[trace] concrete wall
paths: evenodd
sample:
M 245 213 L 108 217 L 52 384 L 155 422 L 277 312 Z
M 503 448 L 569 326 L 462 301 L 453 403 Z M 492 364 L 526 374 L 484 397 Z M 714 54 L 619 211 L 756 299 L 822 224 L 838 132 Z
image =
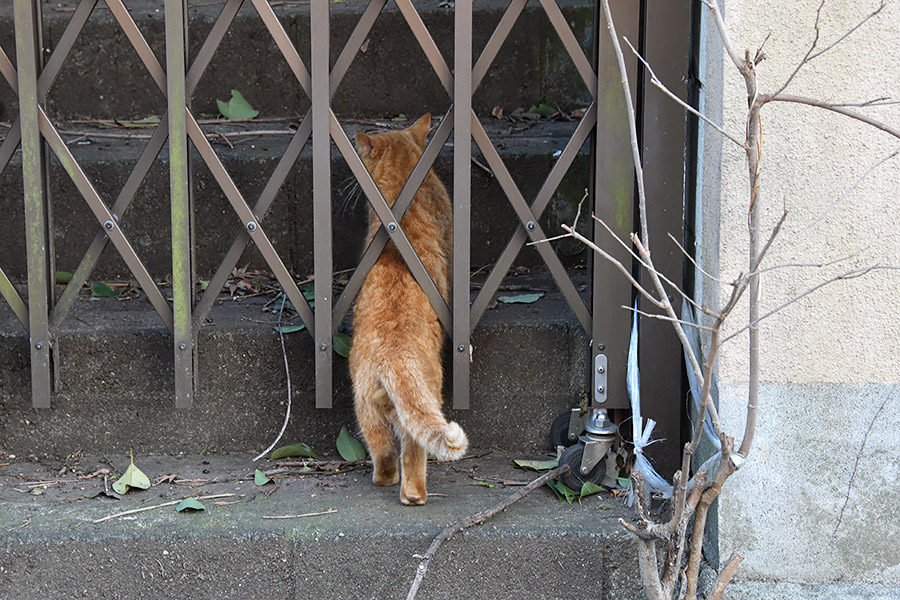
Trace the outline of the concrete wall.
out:
M 758 431 L 748 464 L 724 487 L 719 508 L 720 555 L 724 560 L 734 551 L 746 557 L 737 577 L 806 583 L 845 582 L 900 584 L 900 520 L 896 516 L 900 493 L 900 271 L 878 271 L 861 278 L 835 283 L 805 298 L 764 322 L 762 329 L 762 385 Z M 785 207 L 791 212 L 780 238 L 784 243 L 769 258 L 768 265 L 827 262 L 851 256 L 839 264 L 818 268 L 784 268 L 765 273 L 762 279 L 763 313 L 840 272 L 871 264 L 900 265 L 900 156 L 888 161 L 857 184 L 868 169 L 900 147 L 899 139 L 847 118 L 820 109 L 780 103 L 763 108 L 764 147 L 761 193 L 764 239 Z M 859 102 L 885 96 L 900 97 L 900 2 L 889 2 L 881 14 L 802 70 L 786 92 L 834 102 Z M 747 268 L 748 177 L 743 151 L 707 127 L 703 135 L 699 223 L 700 254 L 707 269 L 728 279 Z M 812 43 L 818 0 L 727 0 L 723 9 L 737 51 L 756 50 L 771 31 L 759 69 L 760 90 L 773 92 L 786 80 Z M 704 26 L 704 110 L 738 137 L 743 137 L 746 107 L 743 81 L 722 51 L 710 18 Z M 747 397 L 747 334 L 727 343 L 718 362 L 720 410 L 728 432 L 741 441 Z M 878 6 L 879 0 L 833 0 L 822 9 L 819 48 L 828 46 Z M 900 104 L 859 109 L 900 129 Z M 708 280 L 702 282 L 703 300 L 713 306 L 729 290 Z M 846 192 L 846 197 L 816 226 L 793 238 Z M 747 306 L 740 307 L 733 317 L 732 330 L 747 322 Z

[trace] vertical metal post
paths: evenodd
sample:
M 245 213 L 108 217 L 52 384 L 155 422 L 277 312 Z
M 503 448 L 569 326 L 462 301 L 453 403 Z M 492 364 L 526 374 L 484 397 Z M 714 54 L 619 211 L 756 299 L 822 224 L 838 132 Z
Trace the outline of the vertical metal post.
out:
M 14 13 L 16 32 L 16 52 L 18 67 L 18 88 L 20 116 L 26 234 L 26 252 L 28 272 L 29 333 L 31 357 L 32 403 L 35 408 L 46 408 L 50 406 L 51 383 L 51 343 L 49 331 L 50 268 L 46 179 L 44 175 L 45 167 L 39 125 L 38 69 L 40 62 L 39 2 L 34 0 L 14 0 Z
M 172 279 L 173 291 L 175 390 L 177 408 L 191 407 L 193 400 L 193 338 L 191 317 L 193 289 L 192 280 L 190 225 L 190 188 L 189 181 L 186 106 L 186 0 L 165 0 L 167 94 L 168 98 L 170 179 L 172 238 Z
M 597 127 L 594 138 L 594 186 L 592 199 L 594 214 L 607 223 L 620 238 L 627 240 L 632 230 L 633 219 L 634 171 L 631 162 L 630 137 L 620 75 L 601 8 L 596 2 L 595 29 L 597 33 L 595 63 L 597 71 Z M 631 286 L 608 261 L 594 257 L 592 268 L 592 293 L 591 398 L 595 398 L 599 380 L 605 377 L 606 399 L 602 404 L 592 403 L 595 408 L 627 408 L 629 404 L 625 383 L 630 320 L 620 307 L 631 305 Z M 611 10 L 619 34 L 636 40 L 639 29 L 640 3 L 628 1 L 611 2 Z M 625 249 L 611 241 L 607 233 L 598 222 L 593 221 L 593 240 L 626 265 L 631 264 L 632 258 Z M 607 373 L 598 373 L 596 356 L 605 353 L 608 362 Z M 629 69 L 634 69 L 634 58 L 626 57 Z
M 453 320 L 452 345 L 453 367 L 453 408 L 458 409 L 469 409 L 470 337 L 470 209 L 471 179 L 471 134 L 473 114 L 471 107 L 472 83 L 472 0 L 457 0 L 455 6 L 454 77 L 454 151 L 453 216 L 454 220 L 452 302 Z
M 329 81 L 329 0 L 312 0 L 311 11 L 311 63 L 313 163 L 314 238 L 315 318 L 316 408 L 328 408 L 332 407 L 332 276 L 333 270 L 330 171 L 330 141 L 329 124 L 330 104 Z

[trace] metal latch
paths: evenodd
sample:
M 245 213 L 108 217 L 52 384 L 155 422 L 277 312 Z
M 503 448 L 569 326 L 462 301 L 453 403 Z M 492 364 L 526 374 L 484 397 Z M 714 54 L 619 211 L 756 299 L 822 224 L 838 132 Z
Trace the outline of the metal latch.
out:
M 593 396 L 595 405 L 602 405 L 606 403 L 608 396 L 608 388 L 607 384 L 608 374 L 608 361 L 605 354 L 597 354 L 594 360 L 594 370 L 593 377 L 594 381 Z

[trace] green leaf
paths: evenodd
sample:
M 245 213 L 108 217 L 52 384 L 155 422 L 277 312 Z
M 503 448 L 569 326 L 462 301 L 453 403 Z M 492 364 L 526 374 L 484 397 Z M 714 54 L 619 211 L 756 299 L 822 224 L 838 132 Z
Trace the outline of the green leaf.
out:
M 217 104 L 220 112 L 226 119 L 233 120 L 242 120 L 253 119 L 260 113 L 252 107 L 238 90 L 231 90 L 232 95 L 231 98 L 227 103 L 217 99 Z
M 205 291 L 207 290 L 210 283 L 210 281 L 208 280 L 204 280 L 200 279 L 199 282 L 201 291 Z
M 30 494 L 35 496 L 43 494 L 44 490 L 40 488 L 36 487 L 31 489 Z
M 121 295 L 121 291 L 112 289 L 107 284 L 100 282 L 94 282 L 91 287 L 92 292 L 92 296 L 97 297 L 117 297 Z
M 607 489 L 590 481 L 585 481 L 582 485 L 581 489 L 579 493 L 579 498 L 583 498 L 596 493 L 604 492 L 608 491 Z
M 477 482 L 471 482 L 464 485 L 471 486 L 481 486 L 489 488 L 491 488 L 496 487 L 494 483 L 479 481 L 475 481 Z
M 351 337 L 343 333 L 336 333 L 333 338 L 333 348 L 336 353 L 345 358 L 349 357 L 349 354 L 352 342 Z
M 305 324 L 300 324 L 298 325 L 284 325 L 280 327 L 275 327 L 276 331 L 280 331 L 281 333 L 286 334 L 297 332 L 305 329 Z
M 57 284 L 68 284 L 71 280 L 72 276 L 72 272 L 61 271 L 57 271 L 55 275 L 55 279 Z
M 558 499 L 561 500 L 565 498 L 570 505 L 577 496 L 577 492 L 576 492 L 558 480 L 552 480 L 547 482 L 547 484 L 556 494 Z
M 256 469 L 254 475 L 254 483 L 258 486 L 262 486 L 273 481 L 269 477 L 264 474 L 260 469 Z
M 536 302 L 539 299 L 544 296 L 544 292 L 535 292 L 537 293 L 514 295 L 516 296 L 498 296 L 496 301 L 508 304 L 528 304 Z
M 194 498 L 186 498 L 179 503 L 176 507 L 176 512 L 181 512 L 186 510 L 191 511 L 205 511 L 206 507 L 200 502 Z
M 545 472 L 557 467 L 558 465 L 557 460 L 534 460 L 516 459 L 512 462 L 516 467 L 533 470 L 540 472 Z
M 117 481 L 113 483 L 113 490 L 119 494 L 125 494 L 129 488 L 146 489 L 150 488 L 150 482 L 148 477 L 138 468 L 134 464 L 132 455 L 131 463 L 127 470 Z
M 352 462 L 364 460 L 366 456 L 365 450 L 358 440 L 352 436 L 344 425 L 340 432 L 336 442 L 338 452 L 345 461 Z
M 538 114 L 545 118 L 549 117 L 558 111 L 557 109 L 544 103 L 540 103 L 539 105 L 532 105 L 529 110 L 529 112 Z
M 268 458 L 270 460 L 276 460 L 282 458 L 292 457 L 313 458 L 317 458 L 316 452 L 309 446 L 303 443 L 293 443 L 279 448 L 273 451 Z
M 617 480 L 618 485 L 623 489 L 630 489 L 631 487 L 631 482 L 630 478 L 626 477 L 618 477 Z

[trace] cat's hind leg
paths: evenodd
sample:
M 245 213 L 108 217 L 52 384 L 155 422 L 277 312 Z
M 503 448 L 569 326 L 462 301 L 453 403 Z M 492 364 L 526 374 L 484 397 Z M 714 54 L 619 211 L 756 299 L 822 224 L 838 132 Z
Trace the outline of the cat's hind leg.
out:
M 400 500 L 403 505 L 420 505 L 425 504 L 427 498 L 426 483 L 426 477 L 427 457 L 425 449 L 410 435 L 403 433 L 401 437 L 401 481 Z
M 356 414 L 361 431 L 373 461 L 373 484 L 381 486 L 395 485 L 399 481 L 398 456 L 393 431 L 392 419 L 393 407 L 384 389 L 374 377 L 360 381 L 354 377 L 355 404 Z

